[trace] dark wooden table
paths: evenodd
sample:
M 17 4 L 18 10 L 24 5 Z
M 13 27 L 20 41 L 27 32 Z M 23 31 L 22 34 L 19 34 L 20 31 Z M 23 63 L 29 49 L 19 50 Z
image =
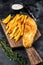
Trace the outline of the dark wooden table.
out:
M 43 1 L 41 1 L 37 3 L 32 6 L 30 6 L 30 9 L 33 14 L 35 17 L 36 18 L 38 27 L 42 35 L 33 45 L 43 59 Z M 11 1 L 9 0 L 10 1 L 6 3 L 2 3 L 1 1 L 0 6 L 0 19 L 4 18 L 5 17 L 10 13 L 12 13 L 12 9 L 11 11 L 10 6 L 13 2 L 9 2 Z M 0 47 L 0 65 L 19 65 L 17 62 L 9 60 L 9 59 Z M 22 49 L 18 50 L 16 48 L 15 52 L 17 52 L 25 58 L 28 62 L 26 65 L 30 65 L 29 59 L 27 59 L 28 57 L 25 50 L 26 49 Z M 0 37 L 2 37 L 4 35 L 0 26 Z M 39 65 L 43 65 L 43 63 L 39 63 L 41 64 L 37 64 Z M 12 1 L 13 1 L 14 0 L 12 0 Z M 8 7 L 8 5 L 9 5 L 9 6 Z

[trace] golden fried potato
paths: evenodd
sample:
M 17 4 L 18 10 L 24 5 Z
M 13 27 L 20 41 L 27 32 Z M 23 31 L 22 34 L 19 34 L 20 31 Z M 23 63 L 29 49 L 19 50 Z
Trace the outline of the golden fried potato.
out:
M 24 30 L 24 22 L 22 25 L 21 36 L 23 36 Z
M 11 15 L 8 15 L 2 22 L 5 24 L 9 22 L 11 18 Z
M 18 28 L 14 35 L 14 37 L 16 37 L 20 31 L 19 30 Z
M 10 28 L 8 28 L 6 32 L 7 35 L 10 31 L 9 32 Z
M 22 29 L 21 24 L 21 23 L 18 23 L 18 26 L 21 33 L 21 27 Z
M 15 38 L 14 36 L 15 41 L 17 42 L 19 40 L 20 36 L 20 31 Z
M 24 15 L 24 24 L 26 21 L 27 15 Z

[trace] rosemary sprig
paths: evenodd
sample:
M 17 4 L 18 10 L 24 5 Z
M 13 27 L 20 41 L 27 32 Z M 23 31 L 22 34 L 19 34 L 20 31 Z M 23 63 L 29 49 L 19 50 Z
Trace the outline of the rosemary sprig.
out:
M 26 60 L 20 55 L 15 52 L 13 52 L 11 48 L 7 45 L 6 46 L 6 42 L 4 40 L 3 42 L 1 38 L 0 40 L 0 44 L 2 45 L 0 45 L 4 50 L 8 57 L 12 60 L 18 61 L 20 65 L 26 65 Z

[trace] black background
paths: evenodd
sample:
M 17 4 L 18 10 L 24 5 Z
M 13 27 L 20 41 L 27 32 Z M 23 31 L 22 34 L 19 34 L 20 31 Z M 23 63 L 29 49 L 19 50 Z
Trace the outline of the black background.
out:
M 43 0 L 22 0 L 24 1 L 20 0 L 0 0 L 0 19 L 4 18 L 5 17 L 9 14 L 13 12 L 12 11 L 10 7 L 14 2 L 18 3 L 16 2 L 22 2 L 23 4 L 27 4 L 28 5 L 30 10 L 36 19 L 37 24 L 40 31 L 42 35 L 33 45 L 42 58 L 43 60 Z M 0 65 L 20 65 L 15 61 L 13 61 L 9 60 L 9 59 L 0 47 Z M 25 49 L 21 49 L 17 50 L 16 48 L 15 52 L 19 52 L 17 53 L 21 55 L 26 59 L 27 59 L 27 55 Z M 2 30 L 0 26 L 0 37 L 2 38 L 3 34 L 2 35 L 3 32 L 1 30 Z M 29 61 L 28 63 L 25 65 L 30 65 Z M 43 63 L 39 63 L 41 64 L 37 64 L 39 65 L 43 65 Z M 30 59 L 27 60 L 28 62 L 29 60 Z

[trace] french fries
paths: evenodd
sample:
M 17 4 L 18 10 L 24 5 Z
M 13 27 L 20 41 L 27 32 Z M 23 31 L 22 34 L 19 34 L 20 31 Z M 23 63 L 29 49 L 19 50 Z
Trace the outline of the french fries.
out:
M 27 15 L 20 15 L 20 14 L 18 14 L 15 16 L 13 18 L 11 17 L 11 15 L 8 16 L 8 17 L 6 17 L 6 19 L 3 20 L 2 22 L 5 24 L 7 23 L 7 25 L 6 25 L 6 34 L 9 34 L 11 40 L 13 38 L 15 39 L 15 41 L 18 41 L 18 40 L 21 36 L 23 36 L 23 33 L 24 33 L 24 24 L 26 22 Z M 11 18 L 12 18 L 12 19 Z M 11 20 L 10 19 L 11 19 Z M 4 22 L 3 21 L 4 21 Z M 7 22 L 6 21 L 7 21 Z M 9 21 L 9 22 L 8 22 Z
M 12 38 L 17 42 L 21 36 L 24 36 L 24 32 L 26 32 L 32 30 L 30 31 L 34 30 L 34 26 L 33 28 L 31 24 L 34 23 L 35 23 L 32 18 L 33 23 L 32 21 L 31 23 L 31 18 L 29 16 L 21 14 L 17 14 L 13 17 L 10 15 L 9 15 L 2 21 L 6 26 L 6 34 L 9 34 L 11 40 Z M 25 43 L 25 45 L 23 44 L 25 47 L 26 45 Z M 28 20 L 28 18 L 29 18 L 29 19 Z M 29 23 L 28 24 L 28 22 L 29 22 Z M 7 23 L 7 24 L 6 25 L 6 23 Z M 33 24 L 33 25 L 34 25 L 35 24 Z M 25 28 L 26 28 L 26 29 L 25 30 Z

